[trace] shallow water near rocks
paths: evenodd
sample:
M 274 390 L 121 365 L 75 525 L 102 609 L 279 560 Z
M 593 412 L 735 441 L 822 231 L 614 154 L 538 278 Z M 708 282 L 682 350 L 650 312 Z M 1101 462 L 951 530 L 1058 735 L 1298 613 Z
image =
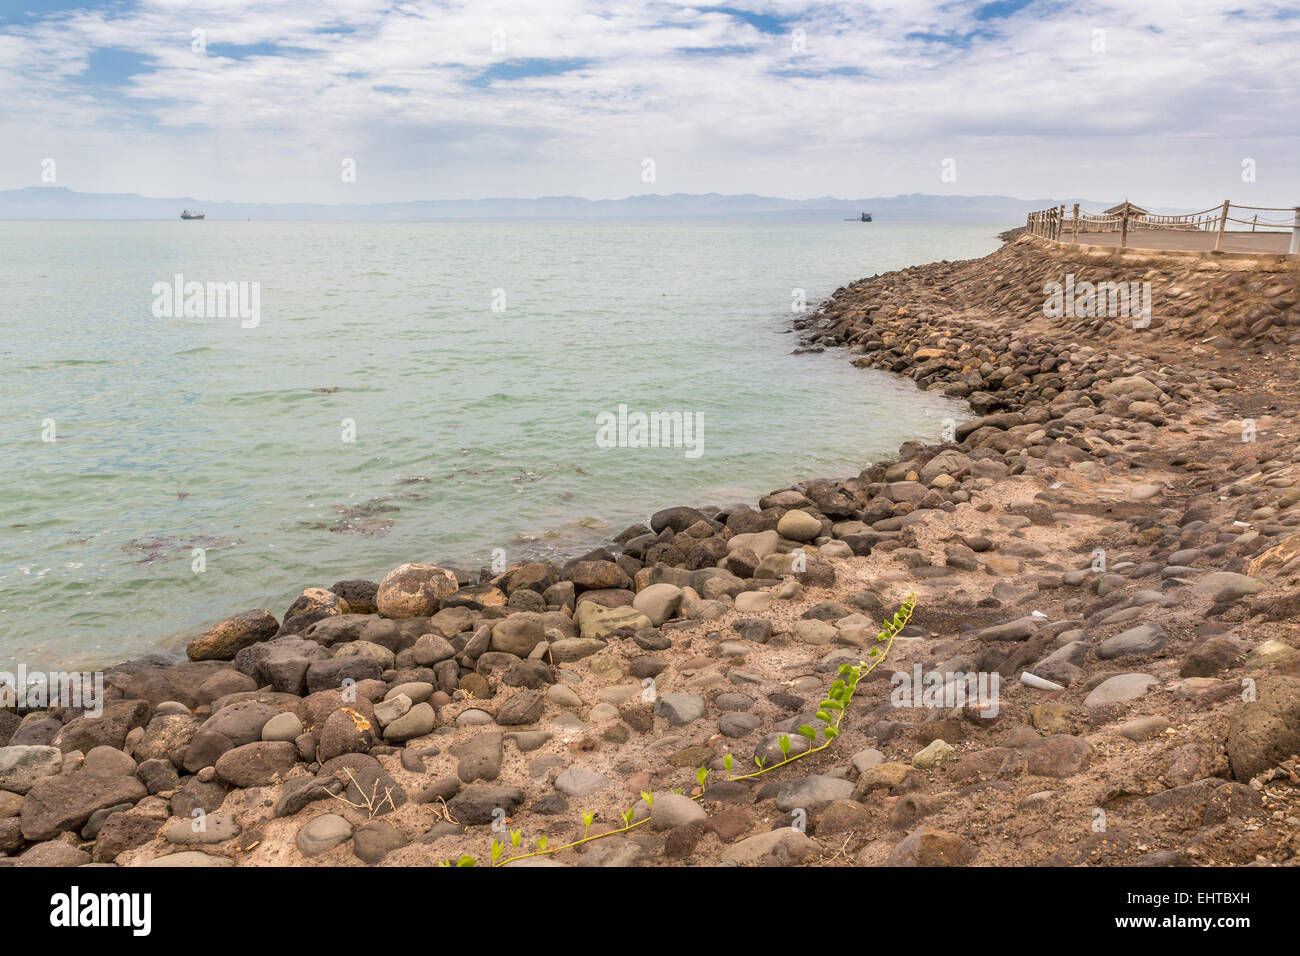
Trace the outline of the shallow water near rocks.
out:
M 403 561 L 432 561 L 473 569 L 534 556 L 577 554 L 665 506 L 746 501 L 801 478 L 847 476 L 911 438 L 937 439 L 945 417 L 962 418 L 965 407 L 885 373 L 853 368 L 842 353 L 793 355 L 788 323 L 801 296 L 811 308 L 847 281 L 911 264 L 984 255 L 998 246 L 997 227 L 838 222 L 785 225 L 697 222 L 288 223 L 282 222 L 0 222 L 0 281 L 7 290 L 0 343 L 0 402 L 6 422 L 0 495 L 0 670 L 99 666 L 158 650 L 173 651 L 213 621 L 256 606 L 280 616 L 302 587 L 382 574 Z M 156 318 L 154 286 L 179 273 L 187 280 L 260 283 L 260 322 L 248 329 L 235 318 Z M 698 458 L 681 448 L 599 447 L 598 415 L 681 411 L 701 426 Z

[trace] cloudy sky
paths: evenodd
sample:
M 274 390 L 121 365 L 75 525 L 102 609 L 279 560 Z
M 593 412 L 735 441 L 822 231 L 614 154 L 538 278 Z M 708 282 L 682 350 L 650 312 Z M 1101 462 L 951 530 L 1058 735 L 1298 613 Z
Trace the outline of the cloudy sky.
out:
M 42 160 L 55 159 L 56 184 L 78 190 L 237 200 L 348 202 L 570 194 L 604 199 L 650 192 L 752 192 L 790 197 L 891 195 L 906 192 L 1107 197 L 1128 195 L 1150 204 L 1208 207 L 1222 199 L 1288 207 L 1300 201 L 1300 0 L 1066 2 L 1055 0 L 820 2 L 734 0 L 727 5 L 619 0 L 123 0 L 101 3 L 56 0 L 0 0 L 0 189 L 41 184 Z M 355 182 L 343 181 L 348 159 L 355 161 Z M 1248 160 L 1256 181 L 1242 181 Z

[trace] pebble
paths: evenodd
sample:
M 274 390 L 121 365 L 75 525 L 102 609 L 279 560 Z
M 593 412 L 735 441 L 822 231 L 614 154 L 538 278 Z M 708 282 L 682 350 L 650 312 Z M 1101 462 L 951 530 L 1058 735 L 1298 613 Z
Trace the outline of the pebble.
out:
M 708 814 L 699 803 L 683 795 L 669 792 L 653 794 L 653 803 L 650 809 L 651 828 L 658 831 L 667 830 L 697 822 L 702 822 L 708 820 Z
M 656 715 L 664 717 L 674 726 L 685 726 L 704 716 L 705 710 L 705 702 L 702 696 L 694 694 L 669 693 L 658 696 L 655 702 L 654 711 Z
M 336 814 L 324 814 L 313 819 L 301 827 L 296 838 L 296 845 L 302 854 L 309 857 L 319 855 L 348 840 L 352 835 L 352 827 L 343 817 Z
M 1151 688 L 1159 685 L 1160 681 L 1151 675 L 1139 673 L 1129 673 L 1112 677 L 1106 680 L 1087 695 L 1084 700 L 1084 706 L 1092 708 L 1114 703 L 1120 703 L 1135 699 L 1147 693 Z

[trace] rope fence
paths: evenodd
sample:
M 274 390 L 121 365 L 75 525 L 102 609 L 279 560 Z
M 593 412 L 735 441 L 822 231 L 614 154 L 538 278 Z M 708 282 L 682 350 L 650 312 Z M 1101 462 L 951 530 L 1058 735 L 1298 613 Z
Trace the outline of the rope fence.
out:
M 1077 244 L 1079 234 L 1093 232 L 1120 232 L 1120 248 L 1126 247 L 1128 234 L 1142 230 L 1216 233 L 1214 251 L 1221 251 L 1225 232 L 1291 232 L 1289 255 L 1300 254 L 1300 207 L 1257 207 L 1234 203 L 1226 199 L 1221 205 L 1196 212 L 1178 215 L 1161 215 L 1148 213 L 1126 201 L 1118 212 L 1090 213 L 1082 210 L 1077 202 L 1068 214 L 1064 205 L 1028 213 L 1025 230 L 1034 235 L 1058 240 L 1069 234 Z M 1228 222 L 1247 228 L 1228 230 Z

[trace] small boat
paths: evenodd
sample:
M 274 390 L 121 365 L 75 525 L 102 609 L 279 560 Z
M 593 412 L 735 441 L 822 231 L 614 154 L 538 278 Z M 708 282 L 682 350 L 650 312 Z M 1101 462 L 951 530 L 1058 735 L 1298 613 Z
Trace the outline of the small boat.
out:
M 187 209 L 182 211 L 180 218 L 183 220 L 202 220 L 206 217 L 204 213 Z
M 872 222 L 872 214 L 868 211 L 864 211 L 861 214 L 860 222 Z

